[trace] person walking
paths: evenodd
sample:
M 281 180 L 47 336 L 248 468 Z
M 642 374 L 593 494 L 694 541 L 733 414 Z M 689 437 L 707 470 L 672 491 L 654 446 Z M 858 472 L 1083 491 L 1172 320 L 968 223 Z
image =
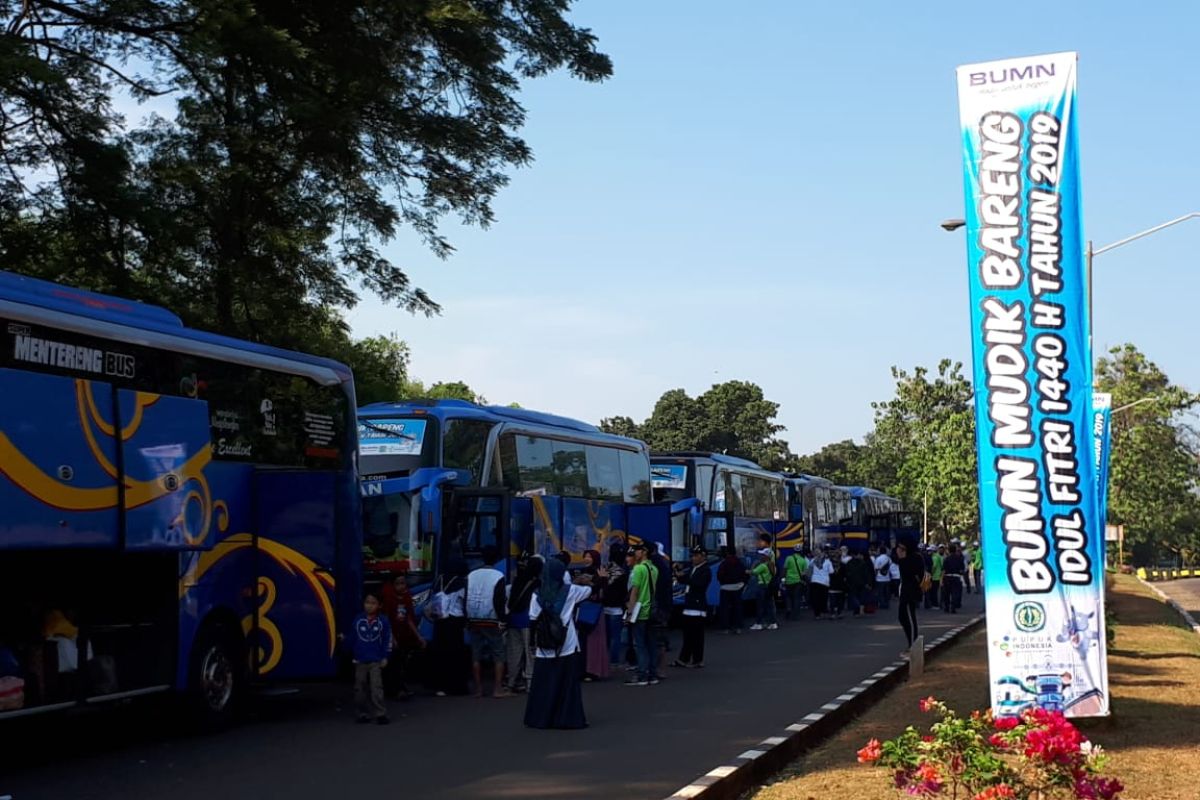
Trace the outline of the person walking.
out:
M 534 672 L 524 716 L 524 724 L 529 727 L 543 729 L 576 729 L 588 727 L 582 699 L 582 670 L 579 639 L 574 622 L 576 605 L 591 596 L 590 578 L 584 574 L 576 578 L 584 584 L 566 583 L 566 568 L 561 559 L 553 558 L 547 562 L 539 589 L 532 598 L 529 613 L 535 633 L 535 655 Z M 552 619 L 542 620 L 542 615 L 550 615 Z
M 944 563 L 944 571 L 943 580 L 946 587 L 945 592 L 946 604 L 943 610 L 956 614 L 962 604 L 963 590 L 963 582 L 966 566 L 964 558 L 957 545 L 952 543 Z
M 743 627 L 743 595 L 748 577 L 747 569 L 741 559 L 737 557 L 735 549 L 731 547 L 724 547 L 723 556 L 717 572 L 717 578 L 719 585 L 719 616 L 720 622 L 729 634 L 741 634 Z
M 625 684 L 629 686 L 644 686 L 659 684 L 659 677 L 656 671 L 655 647 L 651 629 L 651 614 L 654 601 L 654 587 L 659 576 L 657 569 L 649 559 L 646 543 L 640 542 L 633 546 L 635 565 L 631 573 L 629 582 L 630 592 L 627 601 L 627 620 L 637 659 L 637 671 Z
M 973 575 L 975 591 L 976 594 L 982 594 L 983 588 L 982 578 L 983 564 L 982 550 L 979 542 L 976 542 L 972 550 L 970 564 Z
M 809 603 L 813 611 L 815 619 L 820 620 L 828 617 L 828 599 L 833 565 L 825 551 L 819 551 L 810 562 L 809 569 L 809 588 L 810 592 Z
M 803 606 L 803 600 L 807 589 L 805 576 L 809 560 L 803 555 L 802 546 L 798 543 L 784 561 L 784 585 L 787 619 L 792 620 L 798 620 Z
M 883 610 L 890 609 L 891 585 L 891 558 L 877 545 L 872 545 L 871 550 L 873 565 L 875 572 L 875 586 L 878 607 Z
M 846 597 L 848 606 L 854 617 L 862 616 L 870 593 L 874 586 L 874 570 L 865 553 L 860 551 L 853 554 L 844 568 L 846 584 Z
M 705 627 L 708 607 L 707 596 L 712 577 L 706 550 L 698 546 L 691 549 L 691 566 L 685 575 L 686 591 L 682 613 L 683 643 L 678 659 L 673 662 L 673 666 L 688 668 L 704 668 Z
M 926 609 L 936 607 L 940 609 L 944 606 L 942 595 L 942 581 L 944 570 L 945 546 L 940 544 L 937 549 L 931 553 L 931 565 L 930 569 L 931 579 L 930 589 L 926 594 Z
M 924 583 L 929 574 L 926 572 L 923 560 L 907 542 L 901 541 L 896 548 L 897 566 L 901 575 L 901 584 L 899 594 L 899 620 L 907 641 L 907 648 L 901 655 L 908 654 L 919 634 L 917 608 L 922 596 Z

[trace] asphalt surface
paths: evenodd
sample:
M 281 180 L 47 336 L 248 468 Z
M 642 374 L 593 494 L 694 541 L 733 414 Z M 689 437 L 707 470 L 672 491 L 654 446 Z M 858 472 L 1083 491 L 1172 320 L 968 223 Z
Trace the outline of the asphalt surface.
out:
M 392 704 L 392 726 L 353 725 L 348 686 L 309 686 L 296 695 L 259 699 L 247 720 L 219 734 L 191 735 L 178 731 L 162 700 L 82 715 L 34 718 L 5 729 L 0 754 L 0 795 L 11 794 L 14 800 L 125 800 L 232 800 L 276 797 L 297 800 L 349 797 L 488 798 L 660 798 L 771 736 L 897 658 L 904 641 L 893 609 L 856 620 L 784 622 L 779 631 L 750 632 L 734 637 L 709 631 L 706 670 L 669 670 L 669 679 L 654 687 L 623 687 L 618 679 L 584 685 L 584 697 L 590 728 L 578 731 L 533 731 L 522 726 L 524 699 L 420 698 Z M 960 613 L 919 612 L 927 640 L 982 610 L 981 597 L 970 595 Z
M 1153 584 L 1178 603 L 1195 618 L 1200 620 L 1200 578 L 1193 578 L 1158 582 Z

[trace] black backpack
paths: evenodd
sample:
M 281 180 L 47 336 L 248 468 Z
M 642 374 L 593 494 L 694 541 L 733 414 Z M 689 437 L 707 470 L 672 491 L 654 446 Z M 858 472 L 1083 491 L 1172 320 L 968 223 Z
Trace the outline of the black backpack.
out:
M 535 623 L 533 632 L 535 644 L 539 649 L 550 650 L 557 654 L 565 644 L 567 635 L 567 630 L 561 618 L 561 614 L 548 609 L 542 609 Z

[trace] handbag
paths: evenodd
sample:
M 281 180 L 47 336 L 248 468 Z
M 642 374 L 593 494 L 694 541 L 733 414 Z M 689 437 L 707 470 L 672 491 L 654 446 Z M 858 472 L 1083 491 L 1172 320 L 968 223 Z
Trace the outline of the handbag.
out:
M 932 585 L 932 581 L 930 573 L 926 572 L 924 575 L 920 585 L 922 592 L 927 592 L 931 589 Z
M 576 613 L 575 622 L 580 631 L 585 634 L 590 633 L 597 625 L 603 612 L 603 608 L 602 604 L 596 601 L 588 600 L 579 603 L 576 608 Z

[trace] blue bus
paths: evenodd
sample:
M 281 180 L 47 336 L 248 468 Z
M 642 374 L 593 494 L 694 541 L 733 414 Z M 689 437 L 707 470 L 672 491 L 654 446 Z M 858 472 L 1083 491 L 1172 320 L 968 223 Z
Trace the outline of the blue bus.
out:
M 806 534 L 804 543 L 815 550 L 827 545 L 838 546 L 854 538 L 853 531 L 846 530 L 852 519 L 852 496 L 849 490 L 821 477 L 797 473 L 788 475 L 786 481 L 788 489 L 788 517 L 790 523 L 801 525 L 799 531 Z
M 786 486 L 783 475 L 766 470 L 749 460 L 722 454 L 684 451 L 653 454 L 651 459 L 653 500 L 670 504 L 670 547 L 672 560 L 686 562 L 689 548 L 702 544 L 715 562 L 719 550 L 728 546 L 747 560 L 759 547 L 759 535 L 770 534 L 777 554 L 803 541 L 802 523 L 789 523 Z M 717 604 L 719 588 L 715 579 L 710 586 L 709 601 L 713 607 Z M 677 594 L 676 601 L 682 603 L 682 594 Z
M 649 454 L 643 442 L 604 433 L 593 425 L 568 418 L 523 409 L 478 405 L 456 399 L 372 404 L 358 409 L 366 575 L 370 583 L 401 573 L 408 574 L 417 603 L 452 559 L 465 559 L 470 567 L 476 566 L 486 545 L 494 546 L 511 559 L 525 553 L 549 557 L 566 550 L 575 566 L 582 562 L 584 550 L 595 549 L 607 560 L 609 544 L 618 541 L 666 542 L 668 508 L 651 504 Z
M 160 692 L 186 691 L 204 716 L 226 717 L 248 681 L 324 677 L 337 672 L 337 634 L 359 606 L 362 570 L 359 489 L 355 465 L 355 396 L 351 372 L 340 363 L 193 330 L 165 309 L 0 272 L 0 643 L 0 680 L 8 690 L 0 719 Z
M 861 539 L 889 548 L 902 539 L 921 541 L 921 529 L 919 517 L 915 513 L 903 511 L 903 502 L 872 487 L 843 487 L 851 493 L 852 513 L 850 523 L 846 528 L 848 538 Z

